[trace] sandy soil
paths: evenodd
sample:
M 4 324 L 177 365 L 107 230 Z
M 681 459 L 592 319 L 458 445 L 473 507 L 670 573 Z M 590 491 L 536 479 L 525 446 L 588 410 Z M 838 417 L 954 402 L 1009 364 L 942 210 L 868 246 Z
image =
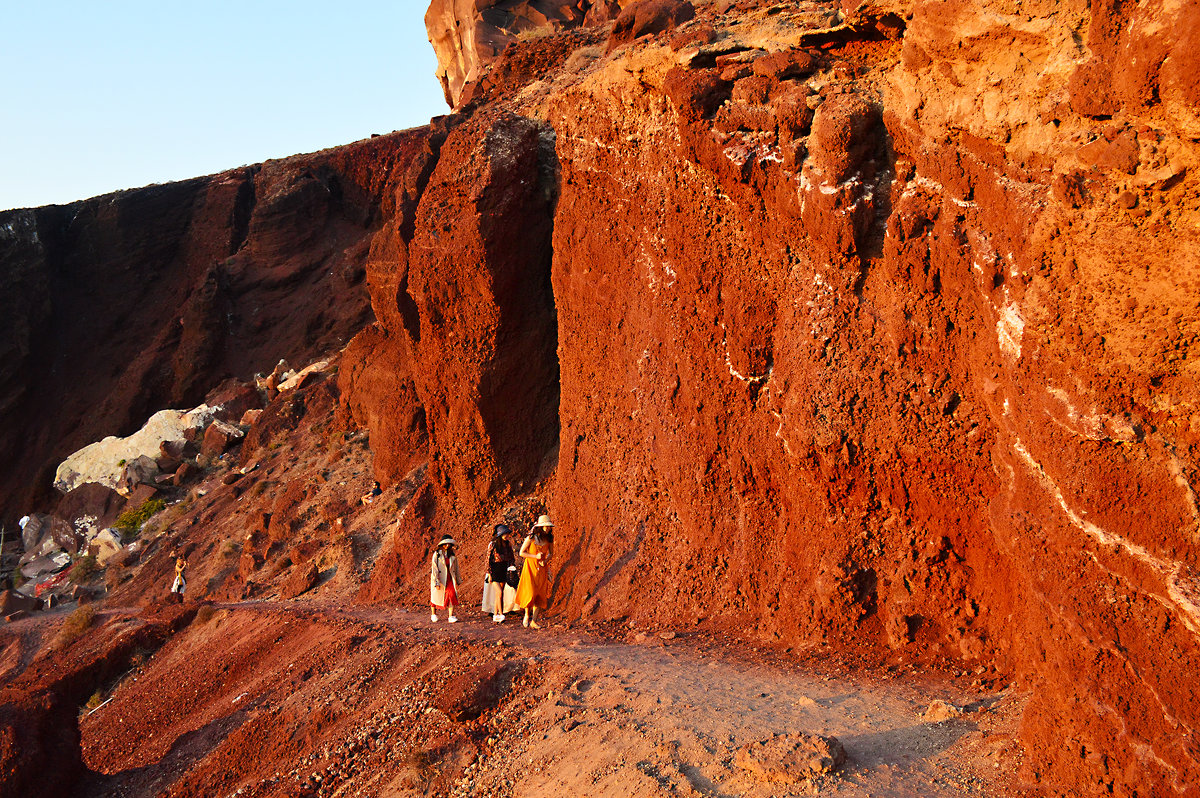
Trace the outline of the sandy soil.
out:
M 819 794 L 854 796 L 1016 795 L 1019 751 L 1013 739 L 1025 697 L 1003 690 L 983 690 L 968 675 L 872 669 L 846 673 L 847 665 L 811 651 L 789 655 L 751 649 L 727 634 L 665 632 L 648 634 L 623 627 L 523 629 L 515 616 L 498 626 L 477 612 L 464 612 L 461 624 L 430 624 L 427 614 L 396 608 L 350 608 L 342 604 L 297 601 L 232 603 L 197 621 L 110 689 L 111 701 L 82 719 L 84 761 L 95 771 L 82 794 L 90 796 L 398 796 L 421 795 L 579 796 L 642 795 L 759 796 Z M 805 778 L 800 771 L 768 777 L 739 765 L 738 749 L 783 733 L 834 736 L 844 745 L 848 760 L 838 771 Z M 921 720 L 929 704 L 939 698 L 966 710 L 961 717 L 940 722 Z

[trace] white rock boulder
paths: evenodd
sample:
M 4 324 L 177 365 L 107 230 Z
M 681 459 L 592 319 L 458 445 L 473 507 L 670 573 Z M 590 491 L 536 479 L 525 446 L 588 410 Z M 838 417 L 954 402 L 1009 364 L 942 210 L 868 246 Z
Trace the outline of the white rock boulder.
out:
M 159 457 L 161 444 L 165 441 L 184 441 L 189 430 L 204 430 L 212 421 L 218 409 L 202 405 L 190 411 L 164 410 L 154 414 L 139 431 L 125 438 L 109 437 L 85 447 L 68 457 L 57 469 L 54 485 L 63 494 L 86 482 L 95 482 L 118 490 L 125 464 L 143 456 L 154 458 Z

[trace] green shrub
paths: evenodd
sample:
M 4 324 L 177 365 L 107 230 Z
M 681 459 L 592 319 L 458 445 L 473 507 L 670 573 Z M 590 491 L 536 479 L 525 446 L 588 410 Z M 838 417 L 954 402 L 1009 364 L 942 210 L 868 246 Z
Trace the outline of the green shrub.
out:
M 146 521 L 166 507 L 166 501 L 161 498 L 151 498 L 135 510 L 127 510 L 119 515 L 114 526 L 126 537 L 136 536 L 141 530 Z
M 86 555 L 77 559 L 72 565 L 68 574 L 68 580 L 76 584 L 80 584 L 84 582 L 101 568 L 94 555 Z
M 89 604 L 80 606 L 68 615 L 59 631 L 55 646 L 61 650 L 82 636 L 92 624 L 96 615 L 96 608 Z

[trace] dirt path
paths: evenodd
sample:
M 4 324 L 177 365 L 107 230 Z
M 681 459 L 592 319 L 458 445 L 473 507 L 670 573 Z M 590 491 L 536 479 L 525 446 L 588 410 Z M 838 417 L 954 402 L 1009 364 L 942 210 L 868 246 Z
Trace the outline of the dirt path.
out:
M 431 643 L 485 650 L 490 647 L 553 666 L 565 685 L 518 719 L 520 750 L 509 750 L 509 761 L 539 761 L 541 772 L 486 762 L 475 769 L 470 784 L 509 782 L 515 795 L 595 795 L 781 795 L 820 788 L 822 794 L 853 796 L 1017 795 L 1015 729 L 1023 697 L 968 688 L 945 674 L 840 676 L 819 665 L 758 661 L 752 651 L 731 658 L 705 649 L 713 641 L 694 635 L 644 635 L 639 643 L 614 642 L 581 630 L 550 627 L 537 632 L 522 628 L 515 617 L 498 626 L 479 613 L 464 613 L 464 622 L 431 624 L 426 615 L 397 608 L 354 608 L 334 604 L 246 602 L 229 609 L 335 618 L 413 632 Z M 848 761 L 836 778 L 801 784 L 769 782 L 738 765 L 737 749 L 779 733 L 835 736 L 844 745 Z M 939 698 L 966 710 L 960 718 L 926 723 L 921 716 Z

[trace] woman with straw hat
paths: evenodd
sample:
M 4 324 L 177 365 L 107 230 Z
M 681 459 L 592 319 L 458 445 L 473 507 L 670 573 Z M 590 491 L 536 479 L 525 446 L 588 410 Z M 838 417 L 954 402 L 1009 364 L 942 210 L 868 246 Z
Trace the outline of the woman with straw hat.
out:
M 431 566 L 431 622 L 438 622 L 437 610 L 448 607 L 449 613 L 448 622 L 454 623 L 458 620 L 455 614 L 455 608 L 458 603 L 456 590 L 459 577 L 457 558 L 455 551 L 456 541 L 447 535 L 439 541 L 433 554 Z
M 517 591 L 517 604 L 525 609 L 523 624 L 534 629 L 540 628 L 537 619 L 539 610 L 547 608 L 549 597 L 548 567 L 553 551 L 553 525 L 548 515 L 541 515 L 521 547 L 519 557 L 523 559 L 523 567 Z

